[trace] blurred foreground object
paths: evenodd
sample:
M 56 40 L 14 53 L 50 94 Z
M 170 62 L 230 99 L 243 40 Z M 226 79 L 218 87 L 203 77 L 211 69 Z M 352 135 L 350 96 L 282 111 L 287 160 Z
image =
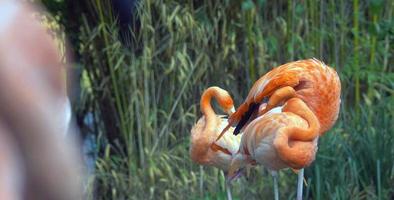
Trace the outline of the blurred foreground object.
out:
M 69 130 L 71 111 L 66 92 L 66 83 L 63 74 L 65 68 L 61 60 L 60 54 L 47 30 L 35 19 L 33 14 L 39 9 L 25 2 L 10 0 L 0 0 L 0 199 L 80 199 L 82 194 L 82 187 L 81 183 L 82 177 L 79 152 L 71 135 L 64 137 Z

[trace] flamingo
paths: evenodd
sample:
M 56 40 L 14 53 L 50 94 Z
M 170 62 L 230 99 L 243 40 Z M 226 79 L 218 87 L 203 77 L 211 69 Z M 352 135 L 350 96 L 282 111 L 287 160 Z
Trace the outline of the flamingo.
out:
M 215 141 L 219 134 L 228 123 L 224 116 L 216 115 L 211 105 L 211 100 L 213 96 L 216 99 L 222 109 L 229 115 L 234 112 L 234 107 L 232 99 L 228 92 L 218 87 L 210 87 L 204 91 L 200 101 L 200 105 L 203 115 L 193 127 L 191 131 L 191 141 L 190 156 L 193 161 L 201 165 L 205 165 L 217 167 L 227 173 L 233 156 L 238 150 L 241 138 L 241 135 L 235 136 L 231 134 L 227 134 L 222 138 L 216 142 Z M 227 180 L 226 182 L 226 188 L 228 199 L 231 199 L 231 193 Z M 235 131 L 231 127 L 228 131 Z
M 239 149 L 231 164 L 228 175 L 232 178 L 236 171 L 243 168 L 246 164 L 253 163 L 261 164 L 274 172 L 284 168 L 291 168 L 299 171 L 298 176 L 297 199 L 302 199 L 303 168 L 310 165 L 315 159 L 318 138 L 331 128 L 337 120 L 340 106 L 340 80 L 335 70 L 316 59 L 307 59 L 288 63 L 275 68 L 256 81 L 244 102 L 230 117 L 228 126 L 224 128 L 218 139 L 233 125 L 237 125 L 234 131 L 235 136 L 242 131 L 243 135 Z M 277 179 L 274 175 L 274 184 L 275 198 L 278 199 Z M 269 101 L 264 105 L 263 100 Z

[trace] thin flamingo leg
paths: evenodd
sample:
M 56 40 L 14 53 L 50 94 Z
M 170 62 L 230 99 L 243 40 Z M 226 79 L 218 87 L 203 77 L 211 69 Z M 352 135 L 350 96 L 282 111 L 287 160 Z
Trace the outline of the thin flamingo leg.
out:
M 274 188 L 274 198 L 275 200 L 279 200 L 279 196 L 278 185 L 278 172 L 276 171 L 272 171 L 271 173 L 273 178 Z
M 232 200 L 231 187 L 230 181 L 226 181 L 225 187 L 227 196 L 227 200 Z
M 302 200 L 303 196 L 303 189 L 304 173 L 304 168 L 303 168 L 299 171 L 298 175 L 297 190 L 297 200 Z

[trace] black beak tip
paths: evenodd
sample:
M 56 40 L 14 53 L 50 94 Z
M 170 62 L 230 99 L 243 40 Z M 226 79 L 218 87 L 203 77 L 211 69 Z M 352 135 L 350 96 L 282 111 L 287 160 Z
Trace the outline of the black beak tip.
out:
M 233 135 L 238 135 L 240 132 L 240 128 L 237 126 L 233 133 Z

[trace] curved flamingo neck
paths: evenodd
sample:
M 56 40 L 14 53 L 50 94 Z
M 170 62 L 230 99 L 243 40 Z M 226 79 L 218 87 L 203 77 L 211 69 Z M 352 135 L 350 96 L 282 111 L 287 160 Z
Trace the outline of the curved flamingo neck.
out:
M 211 87 L 204 91 L 204 92 L 201 98 L 200 104 L 201 110 L 205 117 L 206 121 L 206 129 L 211 128 L 215 128 L 216 126 L 216 114 L 213 109 L 211 104 L 211 100 L 213 96 L 217 101 L 221 107 L 224 111 L 230 110 L 233 106 L 233 102 L 231 98 L 228 93 L 224 90 L 218 87 Z
M 205 128 L 206 129 L 213 127 L 215 123 L 214 122 L 216 118 L 216 114 L 213 109 L 211 103 L 212 96 L 213 97 L 218 98 L 214 90 L 207 89 L 202 95 L 200 104 L 201 110 L 205 118 L 206 123 Z

